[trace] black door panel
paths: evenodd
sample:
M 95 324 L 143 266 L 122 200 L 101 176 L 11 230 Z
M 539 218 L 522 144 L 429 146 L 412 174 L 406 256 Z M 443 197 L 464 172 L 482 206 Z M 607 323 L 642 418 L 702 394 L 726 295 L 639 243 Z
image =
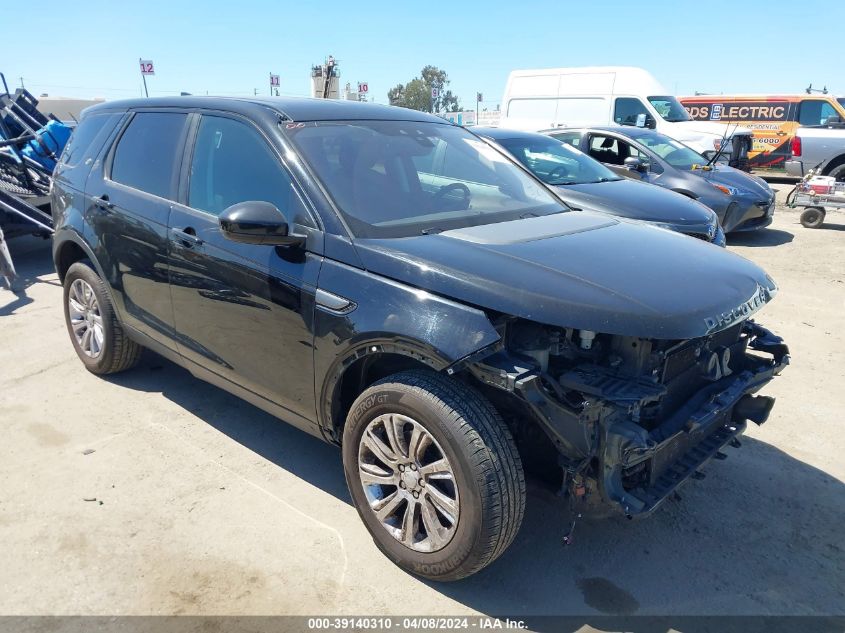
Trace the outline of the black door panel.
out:
M 171 348 L 175 348 L 172 309 L 168 279 L 168 222 L 171 204 L 170 199 L 175 198 L 178 173 L 178 159 L 184 146 L 187 114 L 175 112 L 142 112 L 134 115 L 120 135 L 105 161 L 98 177 L 89 178 L 86 188 L 88 203 L 86 212 L 96 256 L 107 278 L 120 317 L 123 322 Z
M 315 420 L 312 323 L 317 280 L 322 258 L 303 249 L 239 243 L 229 240 L 220 231 L 217 215 L 229 205 L 249 200 L 272 202 L 290 222 L 306 212 L 284 167 L 260 133 L 248 123 L 229 118 L 203 115 L 199 123 L 191 160 L 186 163 L 187 176 L 186 203 L 172 206 L 169 228 L 170 278 L 175 323 L 181 354 L 204 368 L 310 420 Z
M 240 244 L 226 239 L 219 230 L 216 218 L 181 206 L 174 206 L 172 214 L 170 283 L 176 327 L 179 333 L 179 350 L 185 357 L 234 382 L 303 416 L 314 418 L 312 354 L 312 321 L 317 278 L 322 258 L 309 253 L 303 253 L 303 257 L 283 259 L 272 246 Z M 177 227 L 193 228 L 193 241 L 185 240 L 186 233 Z

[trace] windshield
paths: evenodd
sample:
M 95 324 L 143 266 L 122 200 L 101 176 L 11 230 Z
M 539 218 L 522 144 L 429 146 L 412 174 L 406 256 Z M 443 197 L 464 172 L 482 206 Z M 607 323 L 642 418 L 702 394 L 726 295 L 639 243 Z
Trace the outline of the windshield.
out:
M 661 117 L 668 122 L 674 122 L 689 121 L 690 119 L 687 111 L 674 96 L 649 96 L 648 100 L 656 110 Z
M 687 146 L 677 141 L 659 133 L 649 133 L 637 137 L 636 140 L 659 156 L 665 161 L 672 166 L 681 169 L 692 169 L 693 165 L 705 165 L 708 161 L 705 157 L 699 154 Z
M 610 170 L 572 146 L 555 139 L 546 137 L 535 138 L 518 137 L 495 140 L 540 179 L 551 185 L 570 185 L 603 182 L 621 179 Z
M 311 166 L 343 214 L 351 231 L 358 237 L 403 237 L 562 212 L 568 210 L 554 195 L 497 150 L 460 127 L 444 124 L 402 121 L 331 121 L 288 124 L 286 132 Z

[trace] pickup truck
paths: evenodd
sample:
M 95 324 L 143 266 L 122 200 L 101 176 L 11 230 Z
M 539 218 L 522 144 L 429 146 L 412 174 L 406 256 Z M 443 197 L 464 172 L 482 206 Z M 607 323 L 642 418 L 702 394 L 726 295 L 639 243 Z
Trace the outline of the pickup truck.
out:
M 817 174 L 835 177 L 837 181 L 845 181 L 845 125 L 838 121 L 834 122 L 828 120 L 828 124 L 824 126 L 800 127 L 796 132 L 791 144 L 791 156 L 785 163 L 786 170 L 789 175 L 799 177 L 805 176 L 811 169 L 815 169 Z

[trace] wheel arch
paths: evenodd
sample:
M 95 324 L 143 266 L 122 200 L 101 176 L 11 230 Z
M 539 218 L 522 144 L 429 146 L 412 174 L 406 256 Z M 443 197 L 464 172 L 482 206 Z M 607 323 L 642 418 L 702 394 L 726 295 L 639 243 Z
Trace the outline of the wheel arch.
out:
M 334 443 L 340 443 L 347 414 L 353 402 L 364 389 L 384 377 L 409 369 L 423 369 L 442 373 L 454 364 L 437 350 L 424 343 L 410 339 L 384 338 L 379 337 L 358 343 L 335 361 L 327 374 L 320 391 L 318 418 L 325 437 Z
M 59 281 L 63 283 L 66 274 L 71 265 L 75 263 L 86 259 L 90 261 L 101 278 L 105 279 L 103 272 L 98 264 L 90 247 L 73 233 L 64 236 L 59 240 L 55 242 L 53 253 L 54 264 L 59 277 Z
M 831 173 L 835 169 L 845 164 L 845 154 L 841 154 L 828 162 L 823 171 L 823 175 L 827 175 Z

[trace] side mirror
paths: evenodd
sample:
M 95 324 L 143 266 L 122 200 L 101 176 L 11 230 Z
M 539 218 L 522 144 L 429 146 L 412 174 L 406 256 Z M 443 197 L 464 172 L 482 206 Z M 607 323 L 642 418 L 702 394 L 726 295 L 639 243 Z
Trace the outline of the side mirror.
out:
M 270 203 L 261 201 L 245 201 L 231 206 L 224 210 L 219 217 L 219 223 L 222 233 L 226 238 L 235 242 L 250 244 L 286 246 L 303 244 L 305 236 L 290 235 L 288 222 L 283 213 Z
M 842 121 L 840 116 L 836 115 L 832 115 L 826 118 L 825 125 L 830 126 L 841 125 Z
M 635 171 L 641 173 L 646 173 L 650 165 L 641 159 L 637 157 L 629 157 L 624 159 L 624 165 L 628 170 Z

